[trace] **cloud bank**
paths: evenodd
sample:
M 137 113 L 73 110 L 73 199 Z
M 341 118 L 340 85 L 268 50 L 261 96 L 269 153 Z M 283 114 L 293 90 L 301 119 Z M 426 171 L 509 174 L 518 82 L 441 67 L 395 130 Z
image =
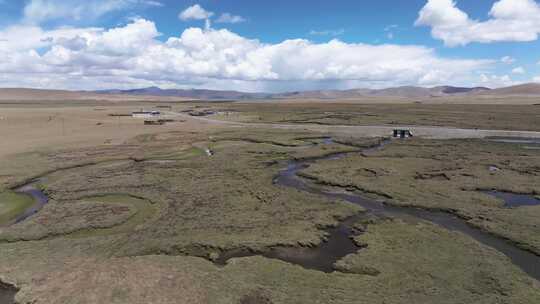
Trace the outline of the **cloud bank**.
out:
M 317 44 L 305 39 L 286 40 L 274 45 L 243 37 L 226 29 L 214 29 L 188 28 L 178 37 L 158 39 L 161 35 L 152 21 L 137 18 L 130 23 L 116 28 L 68 28 L 45 30 L 37 26 L 23 25 L 9 27 L 0 31 L 0 78 L 2 86 L 25 86 L 75 89 L 128 88 L 155 85 L 166 87 L 184 87 L 235 88 L 251 91 L 260 90 L 277 91 L 287 89 L 293 85 L 298 88 L 318 88 L 327 86 L 342 88 L 363 86 L 378 87 L 408 84 L 421 85 L 456 84 L 480 81 L 479 71 L 488 69 L 495 62 L 486 60 L 449 59 L 438 56 L 432 49 L 414 45 L 378 45 L 347 43 L 337 40 Z M 205 17 L 198 12 L 192 12 L 190 18 Z

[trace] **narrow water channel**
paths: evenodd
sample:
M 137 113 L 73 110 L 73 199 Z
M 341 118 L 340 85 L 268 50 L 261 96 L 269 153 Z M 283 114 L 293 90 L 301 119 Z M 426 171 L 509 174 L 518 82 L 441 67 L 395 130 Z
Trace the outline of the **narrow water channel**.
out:
M 12 223 L 18 223 L 24 220 L 37 213 L 49 200 L 47 196 L 39 189 L 37 185 L 38 181 L 32 181 L 31 183 L 12 189 L 17 193 L 30 196 L 34 199 L 34 204 L 28 208 L 22 213 L 16 217 Z M 18 291 L 18 289 L 11 285 L 4 283 L 0 281 L 0 304 L 15 304 L 15 296 Z
M 324 229 L 328 236 L 326 241 L 315 247 L 298 247 L 276 246 L 262 252 L 255 252 L 243 249 L 237 250 L 231 250 L 223 252 L 218 259 L 213 262 L 219 265 L 225 265 L 229 259 L 260 255 L 268 258 L 281 260 L 295 265 L 299 265 L 307 269 L 311 269 L 329 273 L 334 271 L 334 263 L 349 254 L 356 252 L 359 248 L 351 239 L 360 233 L 354 229 L 353 225 L 368 216 L 365 214 L 357 214 L 344 220 L 336 227 Z
M 274 180 L 275 184 L 327 197 L 331 199 L 341 199 L 360 206 L 368 210 L 368 212 L 378 216 L 404 218 L 405 220 L 418 219 L 429 221 L 449 230 L 458 231 L 471 237 L 485 245 L 489 246 L 508 256 L 514 264 L 535 279 L 540 280 L 540 257 L 531 252 L 519 248 L 513 244 L 503 239 L 470 226 L 466 221 L 451 214 L 420 209 L 387 205 L 374 200 L 367 199 L 358 194 L 350 192 L 333 192 L 311 184 L 297 175 L 298 172 L 308 167 L 315 162 L 341 158 L 355 152 L 337 154 L 303 161 L 291 161 L 286 169 L 280 172 Z M 352 234 L 350 232 L 345 239 L 353 246 L 345 246 L 341 245 L 332 249 L 323 249 L 333 254 L 325 256 L 330 260 L 313 266 L 310 261 L 303 258 L 292 259 L 288 256 L 276 254 L 271 257 L 301 265 L 307 268 L 317 269 L 328 272 L 328 263 L 332 264 L 346 255 L 355 252 L 360 249 L 354 245 L 351 238 Z M 310 250 L 318 250 L 327 246 L 332 246 L 332 237 L 338 237 L 342 239 L 343 229 L 341 233 L 329 231 L 330 235 L 328 243 Z M 384 142 L 380 145 L 363 151 L 360 153 L 369 153 L 381 148 L 388 142 Z M 289 251 L 294 250 L 290 247 Z

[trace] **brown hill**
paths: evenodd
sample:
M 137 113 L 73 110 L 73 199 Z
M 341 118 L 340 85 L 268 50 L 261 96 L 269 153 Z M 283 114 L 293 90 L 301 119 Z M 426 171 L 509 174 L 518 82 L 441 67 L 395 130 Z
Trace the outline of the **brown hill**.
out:
M 475 87 L 471 88 L 447 86 L 442 86 L 429 88 L 410 86 L 400 86 L 402 87 L 397 87 L 381 89 L 357 89 L 338 91 L 340 90 L 327 90 L 307 91 L 293 92 L 277 94 L 273 94 L 271 98 L 296 98 L 303 99 L 307 98 L 320 99 L 346 99 L 364 97 L 385 97 L 408 98 L 428 98 L 435 97 L 458 96 L 488 91 L 491 89 L 480 87 Z
M 129 101 L 169 101 L 188 100 L 180 97 L 169 97 L 159 96 L 139 95 L 117 94 L 102 94 L 91 92 L 78 91 L 56 90 L 33 89 L 21 88 L 0 88 L 0 102 L 18 102 L 37 101 L 41 102 L 56 101 L 108 101 L 112 102 Z
M 408 102 L 417 101 L 439 103 L 472 103 L 476 102 L 483 103 L 534 104 L 539 103 L 536 98 L 540 98 L 540 83 L 526 84 L 490 90 L 484 87 L 465 87 L 441 86 L 428 88 L 411 86 L 406 86 L 378 89 L 322 90 L 302 91 L 279 93 L 248 93 L 236 91 L 227 91 L 192 89 L 161 89 L 156 87 L 128 90 L 78 91 L 13 88 L 0 89 L 0 102 L 21 102 L 76 101 L 80 102 L 89 101 L 119 102 L 126 101 L 175 101 L 198 100 L 212 101 L 255 100 L 293 100 L 334 101 L 343 100 L 360 101 L 368 99 L 371 103 L 387 100 L 398 102 Z
M 518 85 L 490 90 L 490 91 L 481 92 L 478 94 L 487 95 L 494 95 L 503 96 L 501 95 L 514 96 L 518 95 L 521 96 L 540 96 L 540 83 L 528 83 L 526 84 Z

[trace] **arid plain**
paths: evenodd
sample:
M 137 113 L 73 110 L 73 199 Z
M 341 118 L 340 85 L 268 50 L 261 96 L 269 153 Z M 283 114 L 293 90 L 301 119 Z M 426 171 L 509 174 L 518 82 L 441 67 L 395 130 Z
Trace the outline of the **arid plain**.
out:
M 113 97 L 69 98 L 52 94 L 52 98 L 7 98 L 0 103 L 0 301 L 23 303 L 507 303 L 540 303 L 540 106 L 538 97 L 504 97 L 520 101 L 497 104 L 460 98 L 446 101 L 390 100 L 297 100 L 225 102 L 216 103 L 170 98 Z M 140 109 L 161 111 L 164 125 L 147 125 L 129 114 Z M 412 130 L 413 138 L 391 140 L 393 128 Z

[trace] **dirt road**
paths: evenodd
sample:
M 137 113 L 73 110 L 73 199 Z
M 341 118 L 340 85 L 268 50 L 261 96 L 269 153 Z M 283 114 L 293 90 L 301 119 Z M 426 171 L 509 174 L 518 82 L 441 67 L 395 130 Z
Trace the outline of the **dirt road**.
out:
M 437 139 L 466 138 L 506 137 L 540 138 L 540 132 L 534 131 L 489 130 L 475 129 L 465 129 L 446 127 L 393 125 L 391 126 L 358 126 L 330 125 L 324 126 L 312 124 L 282 124 L 260 123 L 249 123 L 218 120 L 207 117 L 191 116 L 187 114 L 181 113 L 168 112 L 167 114 L 173 116 L 179 116 L 185 119 L 196 120 L 208 124 L 224 125 L 242 127 L 254 127 L 284 129 L 302 129 L 327 133 L 338 133 L 343 135 L 368 136 L 366 137 L 387 136 L 391 135 L 394 129 L 410 129 L 414 136 Z

